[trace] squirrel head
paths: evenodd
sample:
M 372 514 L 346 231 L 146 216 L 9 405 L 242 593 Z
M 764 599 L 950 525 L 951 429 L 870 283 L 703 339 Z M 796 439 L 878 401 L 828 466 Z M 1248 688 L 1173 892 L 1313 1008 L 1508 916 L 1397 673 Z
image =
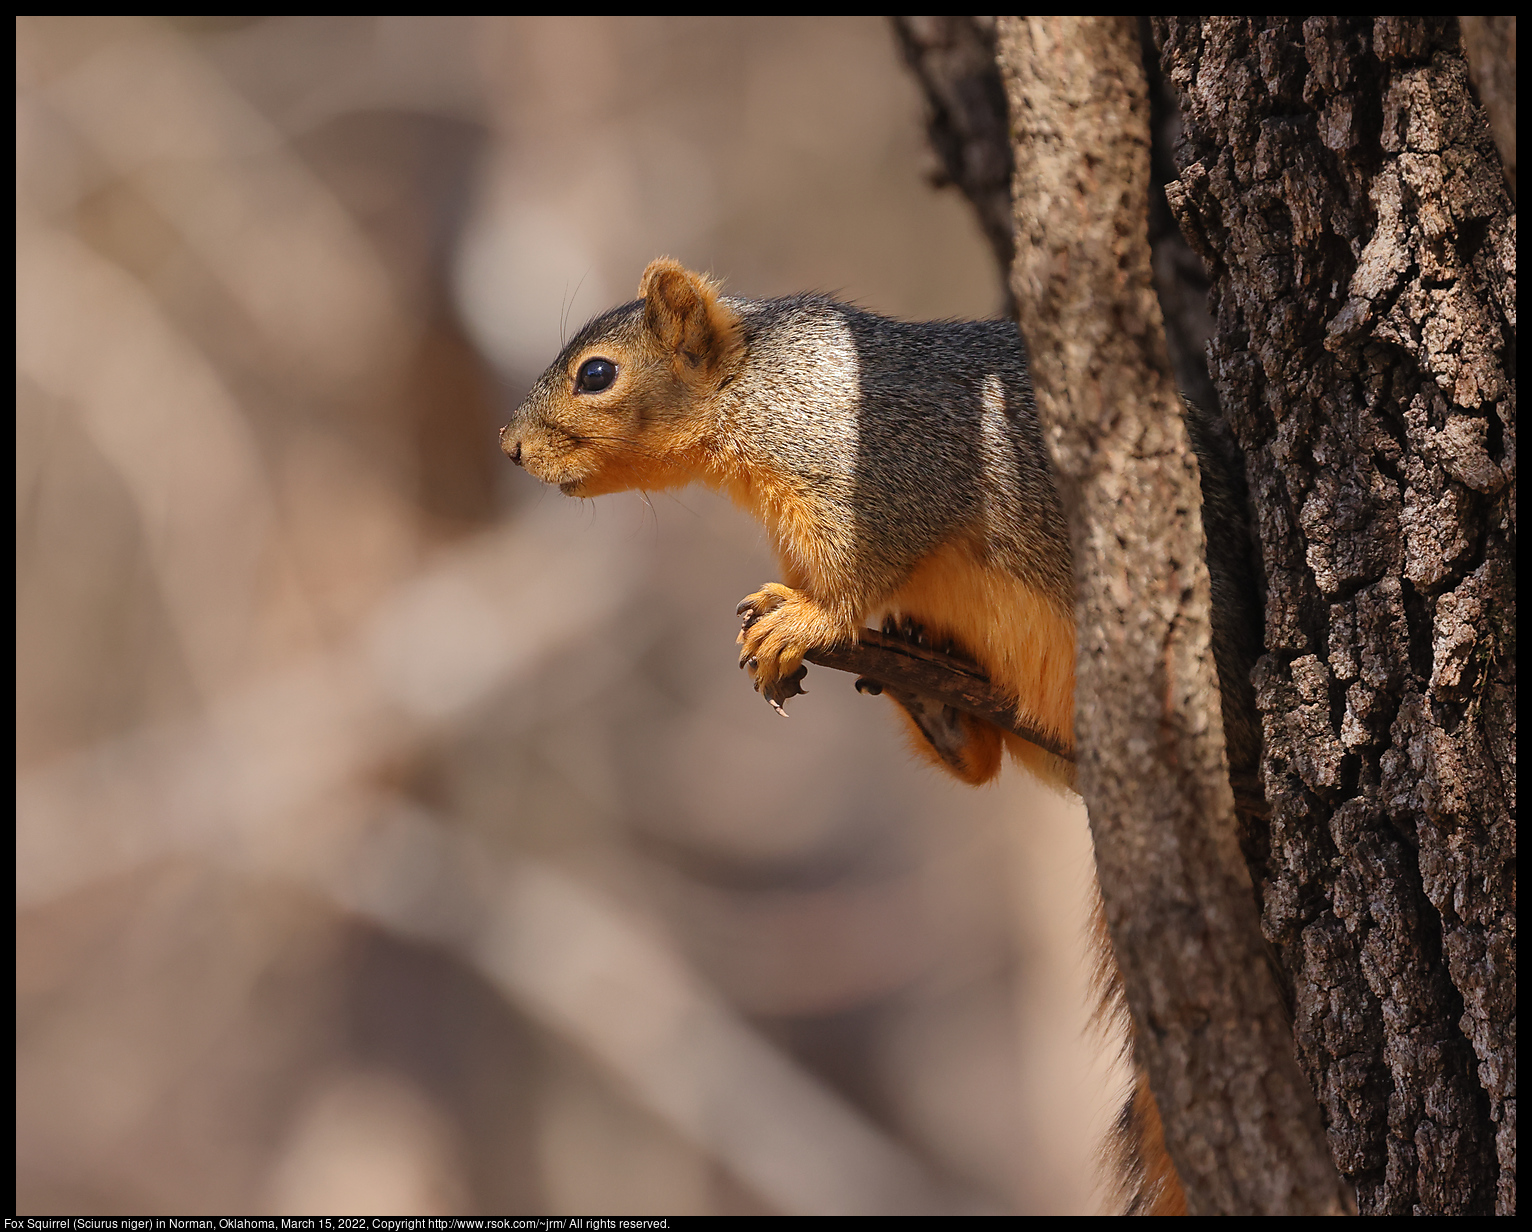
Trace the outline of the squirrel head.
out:
M 668 258 L 651 261 L 639 283 L 639 299 L 598 316 L 580 330 L 538 380 L 501 434 L 501 447 L 511 459 L 545 482 L 556 484 L 567 494 L 583 497 L 636 488 L 653 490 L 685 484 L 698 477 L 716 422 L 716 394 L 737 375 L 745 351 L 740 315 L 719 297 L 717 284 Z

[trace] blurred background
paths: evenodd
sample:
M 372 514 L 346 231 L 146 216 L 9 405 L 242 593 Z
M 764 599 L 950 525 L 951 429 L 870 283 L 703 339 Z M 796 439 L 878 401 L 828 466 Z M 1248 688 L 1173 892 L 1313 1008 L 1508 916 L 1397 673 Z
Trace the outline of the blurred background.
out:
M 855 695 L 849 677 L 816 668 L 784 724 L 735 667 L 736 601 L 776 575 L 760 528 L 706 491 L 569 501 L 501 457 L 495 431 L 570 330 L 633 292 L 648 259 L 669 254 L 752 297 L 824 289 L 891 316 L 991 316 L 1001 301 L 1000 277 L 965 201 L 929 187 L 919 93 L 879 19 L 82 18 L 18 19 L 17 728 L 17 1211 L 32 1214 L 558 1214 L 1089 1212 L 1102 1209 L 1093 1154 L 1126 1085 L 1111 1042 L 1091 1033 L 1085 936 L 1092 864 L 1082 808 L 1008 774 L 976 792 L 910 760 L 889 703 Z

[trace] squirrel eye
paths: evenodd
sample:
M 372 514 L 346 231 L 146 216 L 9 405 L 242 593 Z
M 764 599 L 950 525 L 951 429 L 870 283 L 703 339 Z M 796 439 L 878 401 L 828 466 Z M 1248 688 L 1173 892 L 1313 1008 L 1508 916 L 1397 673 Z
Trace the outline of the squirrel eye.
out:
M 605 390 L 614 382 L 617 372 L 616 365 L 610 360 L 603 358 L 592 358 L 584 362 L 578 370 L 576 381 L 576 392 L 593 393 Z

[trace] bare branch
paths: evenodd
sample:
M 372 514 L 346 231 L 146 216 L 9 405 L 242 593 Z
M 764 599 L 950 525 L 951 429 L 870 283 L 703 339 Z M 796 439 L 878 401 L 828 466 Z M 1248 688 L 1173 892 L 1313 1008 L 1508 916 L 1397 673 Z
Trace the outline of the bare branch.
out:
M 857 645 L 811 649 L 805 656 L 811 663 L 859 675 L 858 689 L 877 693 L 881 688 L 863 689 L 864 681 L 923 696 L 993 723 L 1066 760 L 1074 760 L 1074 750 L 1050 738 L 1017 714 L 1009 702 L 973 664 L 893 635 L 862 629 Z

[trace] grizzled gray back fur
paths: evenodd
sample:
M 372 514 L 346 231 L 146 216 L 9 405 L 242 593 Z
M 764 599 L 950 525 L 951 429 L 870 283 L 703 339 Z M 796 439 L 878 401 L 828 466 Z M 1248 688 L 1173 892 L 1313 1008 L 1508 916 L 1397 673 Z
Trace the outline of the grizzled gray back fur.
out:
M 826 522 L 855 528 L 850 573 L 884 595 L 900 585 L 924 556 L 958 537 L 994 566 L 1030 584 L 1070 615 L 1073 589 L 1067 534 L 1037 423 L 1026 362 L 1016 329 L 1009 321 L 901 323 L 815 295 L 764 301 L 725 300 L 743 319 L 748 358 L 738 382 L 723 392 L 723 409 L 776 464 L 799 477 L 812 497 L 841 513 Z

